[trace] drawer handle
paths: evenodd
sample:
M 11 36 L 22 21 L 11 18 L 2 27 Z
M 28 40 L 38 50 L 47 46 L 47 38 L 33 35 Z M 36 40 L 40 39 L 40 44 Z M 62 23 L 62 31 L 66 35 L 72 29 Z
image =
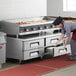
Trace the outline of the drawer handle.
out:
M 63 49 L 58 49 L 61 50 L 66 50 L 67 52 L 67 48 Z
M 67 53 L 67 48 L 63 49 L 59 49 L 59 54 L 60 52 L 65 50 Z
M 37 51 L 33 52 L 30 52 L 30 56 L 38 56 L 39 52 Z
M 56 38 L 55 39 L 51 39 L 50 42 L 51 43 L 53 43 L 54 40 L 55 42 L 60 39 Z
M 34 45 L 38 46 L 39 44 L 39 42 L 33 42 L 35 43 L 30 43 L 30 46 L 33 47 Z

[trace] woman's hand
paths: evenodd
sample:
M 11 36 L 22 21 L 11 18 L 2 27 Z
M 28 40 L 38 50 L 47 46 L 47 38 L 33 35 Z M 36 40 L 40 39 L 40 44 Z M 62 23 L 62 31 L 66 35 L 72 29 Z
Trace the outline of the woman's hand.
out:
M 59 49 L 63 50 L 67 47 L 64 45 Z

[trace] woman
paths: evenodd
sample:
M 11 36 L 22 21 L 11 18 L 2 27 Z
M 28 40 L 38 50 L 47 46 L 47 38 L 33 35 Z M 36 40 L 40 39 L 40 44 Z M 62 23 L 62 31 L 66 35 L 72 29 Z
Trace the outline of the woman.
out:
M 54 20 L 53 25 L 55 25 L 55 27 L 60 28 L 62 28 L 62 34 L 59 39 L 56 43 L 55 45 L 57 45 L 57 43 L 59 43 L 64 37 L 66 33 L 66 38 L 62 49 L 64 49 L 68 43 L 70 39 L 71 35 L 71 32 L 73 32 L 72 37 L 70 42 L 71 46 L 71 53 L 72 53 L 71 57 L 66 60 L 73 61 L 75 61 L 76 59 L 76 22 L 68 21 L 63 21 L 62 17 L 58 16 L 60 17 L 57 17 L 55 21 Z

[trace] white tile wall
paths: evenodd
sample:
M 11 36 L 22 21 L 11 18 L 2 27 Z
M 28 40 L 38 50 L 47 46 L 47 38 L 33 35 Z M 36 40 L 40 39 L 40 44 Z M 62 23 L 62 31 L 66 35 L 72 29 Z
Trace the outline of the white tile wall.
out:
M 0 0 L 0 20 L 4 19 L 13 18 L 27 17 L 38 16 L 46 16 L 47 14 L 47 0 Z

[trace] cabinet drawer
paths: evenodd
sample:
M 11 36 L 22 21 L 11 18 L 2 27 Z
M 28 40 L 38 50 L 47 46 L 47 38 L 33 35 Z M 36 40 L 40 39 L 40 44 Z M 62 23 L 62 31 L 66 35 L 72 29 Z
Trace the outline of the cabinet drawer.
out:
M 55 56 L 53 57 L 62 55 L 66 54 L 71 53 L 71 49 L 69 43 L 63 51 L 61 48 L 63 46 L 55 47 L 51 47 L 46 49 L 49 51 L 53 51 L 53 56 Z
M 60 36 L 53 36 L 55 37 L 51 36 L 53 37 L 46 38 L 46 46 L 51 46 L 55 43 L 56 43 Z M 63 43 L 63 39 L 60 43 L 60 44 Z
M 26 42 L 24 42 L 24 50 L 28 50 L 33 49 L 40 47 L 43 47 L 44 45 L 44 39 L 40 39 L 38 40 L 34 40 Z
M 70 45 L 67 45 L 65 49 L 63 50 L 62 51 L 61 47 L 55 48 L 54 51 L 54 56 L 57 56 L 66 54 L 71 53 Z
M 24 51 L 24 60 L 35 58 L 39 57 L 40 56 L 44 53 L 44 48 L 39 48 L 41 49 L 37 49 L 26 51 Z

